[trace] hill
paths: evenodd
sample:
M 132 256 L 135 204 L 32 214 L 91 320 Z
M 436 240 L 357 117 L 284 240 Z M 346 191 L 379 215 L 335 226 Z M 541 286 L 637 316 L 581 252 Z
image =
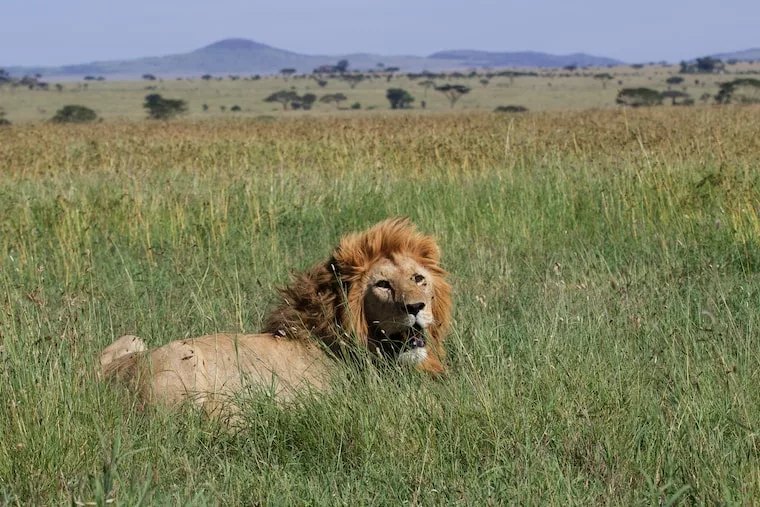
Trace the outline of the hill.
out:
M 568 65 L 587 66 L 603 66 L 624 64 L 619 60 L 605 57 L 601 57 L 580 53 L 565 55 L 556 55 L 540 52 L 527 51 L 519 52 L 491 52 L 472 50 L 449 50 L 435 53 L 429 56 L 430 59 L 455 60 L 472 67 L 563 67 Z
M 754 48 L 734 52 L 722 53 L 711 55 L 715 58 L 718 58 L 725 61 L 728 60 L 753 61 L 760 60 L 760 48 Z
M 365 53 L 334 55 L 307 55 L 272 47 L 249 39 L 233 38 L 219 41 L 188 53 L 125 60 L 103 61 L 57 67 L 13 67 L 6 69 L 14 76 L 38 73 L 48 77 L 67 78 L 80 78 L 86 75 L 106 76 L 111 79 L 134 79 L 148 73 L 163 77 L 198 76 L 205 74 L 273 74 L 284 68 L 294 68 L 299 72 L 311 72 L 315 67 L 334 64 L 341 59 L 348 59 L 351 69 L 375 69 L 381 64 L 400 68 L 405 71 L 429 71 L 451 70 L 478 67 L 559 67 L 572 64 L 581 66 L 619 64 L 617 60 L 583 54 L 565 55 L 552 55 L 538 52 L 500 53 L 476 51 L 441 51 L 428 57 L 409 55 L 381 55 Z

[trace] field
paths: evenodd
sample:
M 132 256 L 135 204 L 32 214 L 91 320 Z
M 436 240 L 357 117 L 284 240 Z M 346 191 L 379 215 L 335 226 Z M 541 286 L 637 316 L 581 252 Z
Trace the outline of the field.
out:
M 424 100 L 426 112 L 449 112 L 451 108 L 445 95 L 419 85 L 424 79 L 410 79 L 404 74 L 398 74 L 389 83 L 385 76 L 363 81 L 353 89 L 344 81 L 326 77 L 326 87 L 320 87 L 314 78 L 268 76 L 256 81 L 240 79 L 234 80 L 222 75 L 210 81 L 165 79 L 154 81 L 120 81 L 61 82 L 62 91 L 55 91 L 55 77 L 41 79 L 50 84 L 49 92 L 35 89 L 0 87 L 0 107 L 6 111 L 9 120 L 15 123 L 48 120 L 64 105 L 77 104 L 94 109 L 104 121 L 144 119 L 147 114 L 142 105 L 147 94 L 158 93 L 166 98 L 182 99 L 188 102 L 188 114 L 191 119 L 230 118 L 249 118 L 261 116 L 319 116 L 340 114 L 346 116 L 385 113 L 390 107 L 385 95 L 388 88 L 396 87 L 406 89 L 415 97 L 414 108 L 419 110 Z M 492 77 L 486 86 L 480 83 L 484 71 L 474 78 L 435 79 L 436 84 L 462 84 L 473 89 L 455 104 L 455 110 L 491 111 L 498 106 L 521 105 L 533 111 L 552 111 L 581 110 L 593 108 L 614 109 L 616 95 L 622 87 L 647 87 L 662 91 L 669 89 L 688 92 L 699 105 L 703 94 L 716 95 L 719 83 L 736 78 L 725 75 L 685 75 L 683 84 L 669 86 L 665 80 L 678 74 L 679 66 L 649 65 L 641 69 L 622 67 L 587 69 L 574 72 L 543 70 L 537 76 L 509 77 Z M 299 94 L 313 93 L 320 97 L 326 94 L 344 93 L 349 99 L 342 103 L 339 113 L 333 104 L 316 103 L 311 111 L 284 111 L 280 104 L 263 102 L 266 97 L 278 91 L 292 89 Z M 738 63 L 727 68 L 732 72 L 745 73 L 760 73 L 760 63 Z M 614 77 L 605 83 L 592 77 L 602 72 Z M 348 110 L 355 102 L 361 106 L 361 110 Z M 233 106 L 239 106 L 240 112 L 231 112 Z
M 535 112 L 514 116 L 485 113 L 285 116 L 271 120 L 247 118 L 187 119 L 167 123 L 112 121 L 91 125 L 18 124 L 0 130 L 0 504 L 27 504 L 282 505 L 417 505 L 754 503 L 760 496 L 760 346 L 760 111 L 755 107 L 665 107 L 646 110 Z M 276 287 L 288 281 L 288 274 L 324 258 L 343 232 L 361 229 L 389 215 L 409 215 L 422 230 L 437 236 L 455 292 L 455 322 L 448 343 L 450 375 L 438 382 L 408 374 L 346 372 L 346 382 L 329 395 L 286 410 L 265 399 L 250 399 L 240 429 L 233 433 L 193 412 L 135 411 L 135 400 L 126 392 L 96 379 L 98 351 L 122 333 L 134 333 L 156 346 L 176 338 L 218 331 L 257 331 Z

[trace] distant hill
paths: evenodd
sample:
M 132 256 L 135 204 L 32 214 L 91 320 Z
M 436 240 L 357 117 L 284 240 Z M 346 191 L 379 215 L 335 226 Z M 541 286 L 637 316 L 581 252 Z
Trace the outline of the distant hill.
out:
M 146 74 L 153 74 L 159 77 L 199 76 L 205 74 L 219 75 L 232 74 L 270 74 L 279 72 L 282 68 L 294 68 L 299 72 L 310 72 L 316 67 L 335 64 L 339 59 L 348 59 L 351 69 L 377 69 L 379 63 L 387 67 L 398 67 L 405 71 L 436 71 L 483 67 L 561 67 L 566 65 L 593 66 L 620 64 L 617 60 L 583 54 L 565 55 L 554 55 L 536 52 L 502 53 L 475 51 L 442 51 L 426 57 L 409 55 L 381 55 L 362 53 L 335 55 L 305 55 L 273 47 L 247 39 L 233 38 L 219 41 L 191 52 L 181 54 L 125 60 L 103 61 L 57 67 L 13 67 L 6 69 L 14 76 L 39 73 L 47 77 L 81 78 L 86 75 L 105 76 L 111 78 L 134 79 Z
M 546 53 L 529 51 L 517 52 L 491 52 L 471 50 L 451 50 L 434 53 L 428 58 L 460 61 L 474 67 L 551 67 L 558 68 L 570 65 L 585 66 L 597 66 L 620 65 L 625 62 L 615 59 L 590 55 L 583 53 L 578 53 L 566 55 L 555 55 Z
M 745 50 L 727 53 L 722 53 L 711 55 L 715 58 L 718 58 L 722 60 L 731 60 L 733 59 L 741 61 L 760 61 L 760 48 L 754 48 Z

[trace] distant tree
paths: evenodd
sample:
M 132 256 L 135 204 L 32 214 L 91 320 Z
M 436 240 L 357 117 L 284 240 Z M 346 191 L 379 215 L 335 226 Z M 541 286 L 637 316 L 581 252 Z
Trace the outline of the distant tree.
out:
M 460 85 L 446 84 L 435 88 L 436 91 L 440 92 L 445 95 L 448 99 L 450 103 L 450 107 L 453 108 L 456 102 L 464 95 L 470 92 L 471 90 L 468 86 Z
M 62 84 L 61 83 L 57 83 L 56 82 L 55 87 L 58 92 L 62 92 L 64 88 Z
M 93 110 L 84 106 L 78 105 L 67 105 L 58 110 L 51 120 L 53 123 L 86 123 L 94 121 L 97 119 L 97 113 Z
M 150 94 L 145 97 L 143 106 L 148 112 L 148 119 L 170 119 L 187 112 L 187 105 L 186 101 L 178 99 L 168 99 L 164 98 L 159 94 Z
M 312 93 L 307 93 L 300 97 L 298 101 L 303 109 L 310 110 L 315 102 L 317 101 L 317 96 Z
M 672 76 L 666 79 L 666 83 L 669 85 L 676 85 L 680 84 L 684 82 L 684 78 L 681 76 Z
M 205 81 L 209 81 L 214 78 L 213 77 L 211 74 L 205 74 L 201 76 L 201 79 Z
M 291 76 L 297 72 L 295 68 L 284 68 L 280 70 L 280 74 L 287 80 L 287 78 Z
M 505 113 L 520 113 L 529 111 L 525 106 L 517 105 L 508 105 L 504 106 L 499 106 L 493 110 L 494 112 Z
M 753 78 L 740 78 L 725 83 L 721 83 L 719 90 L 715 97 L 716 103 L 721 104 L 739 103 L 740 104 L 753 104 L 760 103 L 760 80 Z
M 336 108 L 340 109 L 340 102 L 347 100 L 347 97 L 342 93 L 336 93 L 334 94 L 328 94 L 321 97 L 319 101 L 327 104 L 331 103 L 335 103 Z
M 328 81 L 327 80 L 323 80 L 319 79 L 321 80 L 317 80 L 317 83 L 319 87 L 324 88 L 328 83 Z
M 5 69 L 1 68 L 0 69 L 0 85 L 13 81 L 10 75 Z
M 710 73 L 723 72 L 725 69 L 725 65 L 722 60 L 707 56 L 708 57 L 697 58 L 695 62 L 690 62 L 682 61 L 680 64 L 680 73 Z
M 437 85 L 436 84 L 433 80 L 428 79 L 420 82 L 419 85 L 420 86 L 424 87 L 425 90 L 423 95 L 425 98 L 428 90 L 428 89 L 433 88 Z
M 336 71 L 342 73 L 346 72 L 349 66 L 349 61 L 345 59 L 340 59 L 337 63 L 334 67 L 335 67 Z
M 7 113 L 3 110 L 5 109 L 0 108 L 0 126 L 7 126 L 12 124 L 9 120 L 5 118 L 6 114 Z M 2 70 L 1 68 L 0 71 Z
M 354 89 L 358 84 L 364 80 L 364 75 L 360 74 L 344 74 L 342 79 L 348 83 L 351 89 Z
M 675 90 L 667 90 L 661 93 L 662 98 L 667 98 L 671 99 L 671 105 L 675 106 L 680 105 L 693 105 L 694 101 L 692 97 L 687 93 L 681 91 Z
M 97 78 L 94 76 L 91 75 L 87 75 L 83 77 L 84 81 L 96 81 Z
M 400 67 L 396 66 L 385 67 L 385 72 L 392 74 L 400 71 Z
M 571 64 L 563 67 L 563 69 L 569 72 L 573 72 L 577 70 L 578 68 L 579 67 L 575 64 Z
M 490 82 L 489 79 L 483 78 L 479 81 L 482 86 L 487 87 Z
M 632 107 L 640 107 L 660 105 L 662 104 L 663 98 L 660 92 L 652 89 L 642 87 L 640 88 L 624 88 L 617 94 L 616 103 L 622 105 L 626 105 Z
M 156 79 L 155 75 L 148 73 L 142 75 L 142 79 L 145 80 L 151 81 L 155 81 Z
M 631 67 L 632 68 L 636 70 L 644 69 L 642 68 L 646 65 L 642 64 L 632 64 Z
M 233 105 L 230 109 L 231 112 L 238 112 L 242 111 L 241 107 L 238 105 Z
M 355 102 L 349 107 L 353 110 L 357 110 L 361 109 L 361 105 L 359 102 Z
M 615 78 L 610 74 L 608 73 L 598 73 L 594 75 L 594 79 L 600 80 L 602 84 L 603 89 L 606 89 L 607 83 L 607 82 Z
M 283 110 L 287 110 L 289 105 L 293 103 L 298 101 L 299 97 L 295 91 L 289 90 L 281 90 L 270 95 L 264 99 L 265 102 L 274 103 L 279 103 L 283 106 Z
M 207 112 L 209 108 L 208 104 L 204 104 L 206 103 L 202 104 L 202 110 L 205 112 Z
M 700 100 L 706 105 L 710 100 L 712 97 L 712 95 L 710 93 L 706 92 L 700 96 Z
M 410 107 L 412 102 L 416 99 L 407 91 L 403 89 L 399 88 L 392 88 L 387 90 L 386 97 L 389 101 L 392 109 L 404 109 Z

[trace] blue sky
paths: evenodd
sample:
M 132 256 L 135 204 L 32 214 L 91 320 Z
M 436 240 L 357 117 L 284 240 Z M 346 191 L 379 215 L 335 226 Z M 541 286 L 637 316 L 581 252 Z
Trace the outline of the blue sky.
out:
M 425 55 L 442 49 L 474 49 L 498 51 L 534 50 L 555 53 L 583 52 L 622 59 L 629 62 L 676 61 L 712 53 L 760 47 L 760 0 L 637 0 L 633 1 L 595 0 L 584 1 L 546 0 L 499 1 L 495 0 L 332 0 L 313 2 L 298 0 L 261 2 L 253 0 L 133 0 L 118 2 L 106 0 L 0 0 L 0 65 L 56 65 L 179 53 L 192 50 L 226 37 L 242 37 L 292 51 L 311 54 L 335 54 L 357 52 Z

